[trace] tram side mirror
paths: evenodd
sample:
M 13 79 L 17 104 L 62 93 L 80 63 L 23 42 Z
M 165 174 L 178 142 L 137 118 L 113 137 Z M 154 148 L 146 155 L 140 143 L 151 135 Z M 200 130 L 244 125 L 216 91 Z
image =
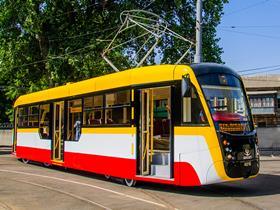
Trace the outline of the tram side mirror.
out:
M 190 97 L 191 93 L 191 84 L 189 75 L 184 75 L 182 79 L 182 83 L 181 85 L 182 91 L 181 89 L 182 95 L 182 97 Z

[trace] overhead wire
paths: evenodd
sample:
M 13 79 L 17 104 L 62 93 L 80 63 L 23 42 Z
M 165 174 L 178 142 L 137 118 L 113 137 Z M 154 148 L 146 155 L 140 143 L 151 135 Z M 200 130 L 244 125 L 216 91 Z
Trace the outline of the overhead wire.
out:
M 246 10 L 247 10 L 260 5 L 268 2 L 269 1 L 271 0 L 263 0 L 258 2 L 247 6 L 233 11 L 226 14 L 223 16 L 228 16 L 234 14 L 245 11 Z
M 270 72 L 279 71 L 280 69 L 280 67 L 272 69 L 271 69 L 259 71 L 257 72 L 251 72 L 243 74 L 241 75 L 244 76 L 249 75 L 260 74 Z
M 69 11 L 59 14 L 50 16 L 51 17 L 47 16 L 46 18 L 48 19 L 56 17 L 58 17 L 62 16 L 66 14 L 70 14 L 78 11 L 77 10 L 76 8 L 75 10 Z M 6 31 L 11 29 L 19 27 L 16 25 L 14 26 L 13 26 L 6 28 L 1 28 L 0 26 L 0 31 L 3 30 L 1 31 Z M 91 4 L 85 7 L 89 8 L 97 5 L 99 4 L 96 3 L 92 3 L 94 4 Z
M 228 28 L 232 29 L 239 28 L 276 28 L 280 27 L 280 25 L 221 25 L 217 27 L 224 28 Z
M 62 40 L 69 39 L 77 38 L 87 36 L 98 33 L 103 32 L 103 31 L 96 31 L 98 32 L 94 32 L 83 34 L 65 37 L 61 37 L 49 40 L 50 42 L 58 40 Z M 280 37 L 273 36 L 269 36 L 261 34 L 248 33 L 246 32 L 237 31 L 223 30 L 226 31 L 232 32 L 234 33 L 238 33 L 242 34 L 259 36 L 268 38 L 279 39 Z M 229 15 L 246 10 L 259 5 L 267 2 L 271 0 L 264 0 L 266 1 L 261 1 L 255 4 L 243 8 L 239 10 L 234 11 L 226 15 Z M 53 59 L 57 59 L 61 57 L 62 56 L 70 54 L 76 52 L 76 50 L 69 53 L 67 53 L 63 55 L 52 58 L 44 59 L 46 60 L 37 61 L 28 64 L 24 64 L 20 66 L 14 67 L 15 68 L 24 66 L 31 65 L 38 63 L 47 61 Z M 55 15 L 52 17 L 58 17 L 64 15 L 64 14 L 68 14 L 76 12 L 78 10 L 73 10 L 60 14 Z M 272 26 L 229 26 L 230 28 L 234 28 L 239 27 L 239 28 L 244 27 L 274 27 Z M 263 68 L 259 68 L 255 69 L 249 69 L 242 71 L 238 71 L 240 72 L 244 72 L 262 69 Z M 96 3 L 95 3 L 88 6 L 86 7 L 88 8 L 96 5 Z M 113 29 L 118 27 L 113 27 L 111 28 L 103 30 L 106 31 Z M 83 48 L 78 49 L 78 50 L 82 50 L 92 45 L 90 45 Z M 13 26 L 15 27 L 10 27 L 8 30 L 13 28 L 18 26 Z M 277 66 L 269 66 L 272 67 L 280 66 L 280 65 L 275 65 Z M 257 73 L 250 73 L 252 74 L 256 74 L 260 72 L 255 72 Z M 251 75 L 249 74 L 243 74 L 246 75 Z M 270 67 L 266 67 L 264 68 L 268 68 Z M 150 2 L 153 3 L 153 1 Z M 280 27 L 280 25 L 277 26 Z
M 76 10 L 71 10 L 73 11 L 69 11 L 61 14 L 54 15 L 51 17 L 59 17 L 66 14 L 70 14 L 78 11 Z M 92 4 L 91 4 L 85 7 L 89 8 L 97 5 L 98 5 L 98 3 L 94 3 Z M 49 16 L 48 18 L 50 18 Z
M 60 40 L 72 39 L 82 37 L 91 35 L 96 34 L 103 32 L 109 31 L 114 29 L 118 28 L 116 25 L 115 27 L 105 28 L 107 29 L 91 32 L 77 35 L 60 37 L 51 39 L 48 40 L 51 42 L 52 42 Z
M 276 67 L 280 67 L 280 64 L 276 65 L 268 66 L 253 68 L 249 69 L 246 69 L 238 71 L 238 73 L 241 73 L 251 71 L 259 70 L 263 69 L 267 69 Z
M 273 36 L 262 34 L 247 32 L 232 30 L 224 29 L 220 29 L 220 30 L 232 33 L 242 34 L 244 35 L 255 36 L 264 38 L 275 39 L 279 40 L 280 38 L 280 36 Z
M 270 80 L 266 79 L 261 79 L 253 77 L 242 77 L 242 80 L 253 81 L 268 82 L 279 82 L 280 84 L 280 80 L 274 80 L 268 79 Z
M 45 62 L 50 60 L 61 59 L 66 56 L 86 49 L 91 47 L 95 45 L 96 44 L 90 44 L 92 45 L 88 45 L 82 48 L 77 49 L 61 55 L 52 57 L 46 59 L 40 60 L 25 64 L 13 67 L 12 69 L 24 67 L 36 64 Z
M 232 30 L 227 30 L 226 28 L 232 29 L 241 28 L 276 28 L 280 27 L 280 25 L 251 25 L 247 26 L 237 25 L 232 25 L 230 26 L 217 26 L 221 28 L 222 32 L 223 31 L 240 34 L 244 35 L 255 36 L 264 38 L 275 39 L 279 40 L 280 38 L 279 36 L 273 36 L 262 34 L 255 33 L 249 32 L 240 31 Z M 274 67 L 279 67 L 280 65 L 275 65 L 271 66 L 268 66 L 250 69 L 247 69 L 239 71 L 237 72 L 243 74 L 242 76 L 258 74 L 262 74 L 263 73 L 276 71 L 280 70 L 280 68 L 276 68 Z M 224 15 L 225 16 L 231 15 L 236 13 L 241 12 L 268 2 L 271 0 L 263 0 L 240 9 L 230 12 L 229 13 Z M 245 73 L 244 75 L 244 72 L 248 72 L 250 73 Z
M 148 4 L 147 2 L 147 5 L 143 5 L 145 6 L 141 9 L 144 10 L 146 9 L 155 2 L 155 0 L 151 0 Z
M 45 62 L 49 60 L 60 59 L 64 56 L 72 54 L 76 52 L 81 51 L 88 48 L 92 46 L 94 46 L 94 44 L 93 44 L 86 46 L 70 52 L 57 56 L 50 58 L 40 60 L 25 64 L 13 67 L 12 69 L 28 66 L 40 63 Z M 60 38 L 49 40 L 50 42 L 53 41 L 64 39 L 68 39 L 81 37 L 86 35 L 90 35 L 100 33 L 114 29 L 119 28 L 117 27 L 112 27 L 102 30 L 96 31 L 91 33 L 78 35 L 74 36 L 65 37 L 61 37 L 61 39 Z M 98 42 L 98 39 L 97 40 Z

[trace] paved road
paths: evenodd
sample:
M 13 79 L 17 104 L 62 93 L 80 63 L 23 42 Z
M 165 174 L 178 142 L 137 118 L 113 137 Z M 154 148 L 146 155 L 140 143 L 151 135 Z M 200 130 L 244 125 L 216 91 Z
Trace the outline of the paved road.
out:
M 37 164 L 24 164 L 8 154 L 8 151 L 0 147 L 0 210 L 5 209 L 80 209 L 157 209 L 225 209 L 229 210 L 234 209 L 280 209 L 280 159 L 274 159 L 268 158 L 262 162 L 261 174 L 257 178 L 239 182 L 219 184 L 203 187 L 177 187 L 162 185 L 144 183 L 140 183 L 134 188 L 130 188 L 121 184 L 120 180 L 106 181 L 102 176 L 74 171 L 65 171 L 62 169 L 51 169 L 43 167 Z

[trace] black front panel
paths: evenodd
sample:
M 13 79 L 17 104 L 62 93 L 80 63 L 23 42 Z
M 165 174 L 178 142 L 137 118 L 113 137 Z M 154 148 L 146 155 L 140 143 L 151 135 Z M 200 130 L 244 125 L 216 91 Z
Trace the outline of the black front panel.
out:
M 253 175 L 257 174 L 259 170 L 259 154 L 257 144 L 257 139 L 256 135 L 253 131 L 250 135 L 235 135 L 227 133 L 220 133 L 220 141 L 224 158 L 224 164 L 227 175 L 232 178 L 237 178 L 242 177 L 246 178 Z
M 246 162 L 250 163 L 249 167 L 244 165 L 247 164 L 245 161 L 236 161 L 226 162 L 225 165 L 227 175 L 232 178 L 238 178 L 242 177 L 247 178 L 250 176 L 256 175 L 258 173 L 259 169 L 259 161 L 258 159 L 254 159 L 250 161 L 248 161 Z

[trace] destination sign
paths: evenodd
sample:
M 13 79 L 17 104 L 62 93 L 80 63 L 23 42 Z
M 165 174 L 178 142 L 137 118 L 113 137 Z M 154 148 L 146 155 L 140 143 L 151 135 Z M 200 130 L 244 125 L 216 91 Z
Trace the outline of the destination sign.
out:
M 219 123 L 220 129 L 220 131 L 225 132 L 241 132 L 245 130 L 246 128 L 245 129 L 246 124 L 244 123 Z

